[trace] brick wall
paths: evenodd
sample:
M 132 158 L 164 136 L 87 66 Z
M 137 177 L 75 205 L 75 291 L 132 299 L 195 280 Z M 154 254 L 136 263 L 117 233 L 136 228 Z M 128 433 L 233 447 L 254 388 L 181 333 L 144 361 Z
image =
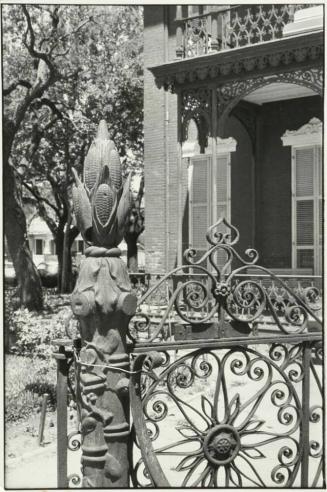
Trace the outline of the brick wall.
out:
M 225 131 L 225 136 L 234 138 L 237 143 L 236 151 L 231 153 L 231 222 L 240 231 L 240 240 L 237 247 L 238 251 L 242 254 L 248 247 L 254 247 L 254 236 L 253 232 L 254 224 L 253 217 L 254 213 L 253 206 L 253 152 L 251 140 L 247 132 L 242 124 L 235 117 L 231 116 L 226 122 Z
M 163 6 L 144 6 L 144 63 L 145 67 L 144 88 L 144 114 L 145 150 L 144 155 L 145 177 L 145 201 L 146 205 L 145 216 L 145 242 L 146 270 L 152 272 L 161 272 L 174 267 L 176 262 L 178 219 L 177 142 L 177 96 L 158 89 L 155 85 L 153 76 L 147 68 L 175 58 L 175 40 L 172 20 L 175 14 L 174 7 L 168 8 L 169 22 L 169 28 L 165 34 L 164 21 L 165 15 Z M 167 189 L 169 189 L 169 201 L 166 200 Z
M 303 98 L 269 103 L 262 105 L 261 138 L 261 144 L 260 157 L 256 166 L 260 185 L 257 190 L 256 205 L 257 223 L 256 227 L 257 247 L 261 255 L 260 263 L 271 268 L 291 268 L 291 147 L 282 145 L 281 137 L 287 130 L 295 130 L 307 123 L 313 116 L 323 120 L 323 107 L 321 98 L 317 96 Z
M 163 20 L 164 10 L 163 6 L 146 6 L 144 10 L 144 64 L 145 68 L 144 79 L 144 153 L 145 187 L 145 266 L 148 272 L 164 271 L 165 259 L 165 188 L 166 178 L 164 170 L 165 156 L 165 149 L 163 136 L 164 128 L 164 91 L 158 89 L 155 85 L 153 76 L 146 68 L 164 62 L 164 31 Z
M 322 119 L 322 106 L 320 97 L 310 97 L 295 100 L 263 104 L 258 125 L 261 144 L 257 150 L 257 161 L 253 164 L 253 152 L 249 138 L 244 128 L 237 120 L 229 119 L 226 129 L 226 136 L 233 136 L 238 142 L 237 152 L 232 154 L 232 222 L 239 228 L 241 236 L 239 250 L 243 251 L 252 245 L 259 250 L 261 263 L 272 268 L 285 268 L 291 266 L 291 166 L 290 149 L 282 146 L 280 138 L 287 129 L 296 129 L 308 122 L 314 115 Z M 167 32 L 164 27 L 165 11 L 163 6 L 144 6 L 144 59 L 145 67 L 144 108 L 145 130 L 145 187 L 146 219 L 145 238 L 146 270 L 152 272 L 160 272 L 175 267 L 177 262 L 179 217 L 180 212 L 184 217 L 183 226 L 183 251 L 188 245 L 187 222 L 187 165 L 183 162 L 183 189 L 182 210 L 179 212 L 178 189 L 177 143 L 177 96 L 158 89 L 155 85 L 153 76 L 146 68 L 175 59 L 175 27 L 173 21 L 175 14 L 175 6 L 166 7 L 168 18 Z

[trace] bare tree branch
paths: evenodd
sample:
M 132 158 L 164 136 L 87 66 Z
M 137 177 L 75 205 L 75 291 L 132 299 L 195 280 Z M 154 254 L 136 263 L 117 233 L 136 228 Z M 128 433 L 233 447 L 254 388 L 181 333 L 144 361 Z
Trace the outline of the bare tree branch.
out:
M 27 25 L 27 29 L 23 36 L 23 43 L 29 52 L 32 57 L 35 58 L 41 59 L 45 62 L 48 67 L 50 71 L 50 75 L 53 76 L 56 72 L 56 70 L 48 55 L 46 53 L 36 50 L 35 45 L 35 33 L 32 24 L 31 18 L 26 5 L 22 5 L 22 9 L 26 19 Z M 27 42 L 27 36 L 29 33 L 29 42 Z
M 6 96 L 10 94 L 19 86 L 26 87 L 24 88 L 31 89 L 32 87 L 32 86 L 30 82 L 21 79 L 11 84 L 8 88 L 4 88 L 3 91 L 3 95 Z
M 59 216 L 59 210 L 47 199 L 40 194 L 36 186 L 29 184 L 28 183 L 24 181 L 23 177 L 18 174 L 19 177 L 22 185 L 32 194 L 37 201 L 38 202 L 42 201 L 44 203 L 48 206 Z
M 63 119 L 64 116 L 60 110 L 59 110 L 54 102 L 47 98 L 38 98 L 40 99 L 36 99 L 33 103 L 33 105 L 36 109 L 40 109 L 40 107 L 45 106 L 49 107 L 51 110 L 53 114 L 57 116 L 57 120 L 59 119 Z
M 94 20 L 92 16 L 85 20 L 80 23 L 75 29 L 64 35 L 60 37 L 59 38 L 57 42 L 52 46 L 50 50 L 50 54 L 52 54 L 55 48 L 58 46 L 59 42 L 61 42 L 76 34 L 86 25 L 90 22 L 94 22 Z M 56 56 L 59 56 L 59 54 L 56 54 Z

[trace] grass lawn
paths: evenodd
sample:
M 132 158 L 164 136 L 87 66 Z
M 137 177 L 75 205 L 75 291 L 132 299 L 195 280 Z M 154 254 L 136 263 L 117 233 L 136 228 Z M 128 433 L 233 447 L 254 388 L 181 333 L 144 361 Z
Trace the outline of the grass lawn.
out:
M 6 421 L 19 420 L 23 419 L 28 416 L 31 412 L 39 410 L 42 398 L 42 393 L 51 393 L 49 399 L 52 406 L 56 382 L 56 368 L 55 361 L 50 361 L 46 359 L 32 358 L 24 356 L 10 355 L 5 355 L 5 417 Z

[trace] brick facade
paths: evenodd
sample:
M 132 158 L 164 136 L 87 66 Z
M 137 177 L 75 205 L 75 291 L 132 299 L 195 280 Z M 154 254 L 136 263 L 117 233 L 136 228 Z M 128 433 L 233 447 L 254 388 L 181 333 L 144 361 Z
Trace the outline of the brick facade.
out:
M 291 262 L 291 157 L 291 148 L 282 146 L 281 137 L 287 130 L 295 130 L 307 123 L 313 116 L 323 120 L 323 107 L 321 98 L 317 96 L 302 98 L 263 104 L 261 111 L 262 116 L 261 121 L 262 134 L 260 140 L 261 144 L 260 157 L 256 165 L 256 171 L 260 185 L 256 193 L 256 210 L 257 216 L 256 235 L 257 239 L 256 246 L 261 253 L 262 263 L 272 268 L 291 268 Z
M 227 119 L 224 137 L 235 137 L 238 150 L 231 155 L 231 221 L 240 231 L 240 242 L 238 248 L 241 253 L 251 246 L 259 250 L 261 263 L 270 268 L 291 268 L 291 164 L 290 149 L 282 146 L 281 137 L 287 129 L 297 129 L 315 116 L 322 120 L 323 116 L 320 96 L 314 96 L 268 103 L 257 107 L 256 134 L 256 142 L 252 141 L 243 124 L 234 115 Z M 175 41 L 174 6 L 145 6 L 144 11 L 144 57 L 145 71 L 144 104 L 145 138 L 145 198 L 146 208 L 145 251 L 146 255 L 145 266 L 147 272 L 164 272 L 176 267 L 178 253 L 179 221 L 180 213 L 183 217 L 182 250 L 188 247 L 188 172 L 185 159 L 182 164 L 182 210 L 179 210 L 178 185 L 177 95 L 156 87 L 153 76 L 147 68 L 175 60 Z
M 146 68 L 173 59 L 175 54 L 175 41 L 171 30 L 172 23 L 170 18 L 165 29 L 165 12 L 163 6 L 149 6 L 144 9 L 144 62 L 145 68 L 144 93 L 145 151 L 144 155 L 145 173 L 146 228 L 145 233 L 146 270 L 152 272 L 163 272 L 174 267 L 176 259 L 178 218 L 177 211 L 178 206 L 177 151 L 177 96 L 158 89 L 155 85 L 152 74 Z M 173 14 L 170 8 L 169 16 Z

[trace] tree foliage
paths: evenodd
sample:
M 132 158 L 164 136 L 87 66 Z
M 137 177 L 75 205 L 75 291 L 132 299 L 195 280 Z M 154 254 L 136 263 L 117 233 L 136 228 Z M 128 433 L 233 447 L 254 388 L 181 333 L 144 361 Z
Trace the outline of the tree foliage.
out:
M 3 37 L 3 72 L 5 101 L 4 108 L 5 123 L 14 122 L 15 131 L 14 142 L 10 149 L 10 162 L 15 171 L 15 179 L 34 200 L 40 215 L 47 223 L 55 239 L 60 267 L 64 262 L 64 240 L 66 231 L 69 250 L 77 231 L 71 224 L 70 185 L 72 181 L 71 169 L 73 165 L 81 172 L 83 161 L 100 119 L 104 118 L 107 122 L 111 138 L 115 141 L 126 170 L 141 168 L 143 159 L 143 115 L 142 10 L 139 6 L 6 5 L 2 7 Z M 20 121 L 14 121 L 20 114 Z M 23 114 L 18 113 L 23 106 Z

